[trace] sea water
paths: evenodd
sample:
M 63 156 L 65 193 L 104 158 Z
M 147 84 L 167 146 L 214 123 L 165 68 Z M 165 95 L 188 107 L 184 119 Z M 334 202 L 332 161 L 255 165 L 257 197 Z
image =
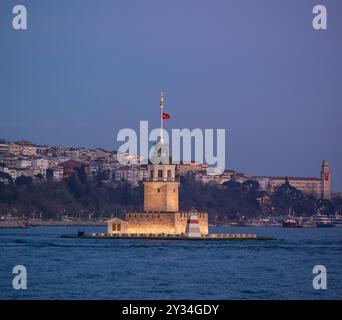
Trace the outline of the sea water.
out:
M 342 228 L 285 229 L 281 228 L 252 228 L 212 227 L 210 232 L 231 233 L 255 233 L 260 236 L 277 238 L 269 241 L 177 241 L 133 239 L 129 240 L 74 239 L 60 238 L 64 234 L 76 234 L 80 227 L 35 227 L 26 229 L 0 229 L 0 299 L 342 299 Z M 12 282 L 15 276 L 12 272 L 15 265 L 25 265 L 27 272 L 27 290 L 13 290 Z M 327 271 L 327 290 L 316 290 L 313 286 L 314 275 L 312 271 L 315 265 L 324 265 Z M 86 233 L 107 231 L 105 227 L 81 227 Z

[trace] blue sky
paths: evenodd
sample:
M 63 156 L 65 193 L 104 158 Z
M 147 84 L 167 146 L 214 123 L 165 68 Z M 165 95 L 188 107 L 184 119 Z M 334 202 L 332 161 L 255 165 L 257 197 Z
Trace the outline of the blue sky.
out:
M 159 90 L 165 90 L 167 111 L 172 115 L 167 126 L 177 128 L 227 128 L 227 167 L 257 175 L 318 176 L 322 160 L 327 159 L 331 166 L 333 191 L 342 191 L 342 150 L 341 145 L 342 119 L 342 2 L 338 0 L 236 0 L 232 1 L 174 0 L 43 0 L 18 1 L 2 0 L 0 4 L 0 137 L 11 140 L 26 139 L 42 144 L 117 148 L 116 135 L 121 128 L 138 128 L 139 120 L 149 120 L 152 128 L 158 127 Z M 28 11 L 28 31 L 16 31 L 11 27 L 12 9 L 15 4 L 25 4 Z M 328 11 L 328 31 L 315 31 L 312 27 L 312 7 L 317 4 L 325 4 Z

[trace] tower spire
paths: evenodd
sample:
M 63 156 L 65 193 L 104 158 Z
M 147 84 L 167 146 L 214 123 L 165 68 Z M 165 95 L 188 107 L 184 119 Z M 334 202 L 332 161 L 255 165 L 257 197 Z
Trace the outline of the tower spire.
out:
M 162 145 L 163 143 L 163 121 L 164 105 L 164 93 L 165 92 L 161 91 L 160 96 L 160 128 L 161 132 L 160 133 L 160 141 Z

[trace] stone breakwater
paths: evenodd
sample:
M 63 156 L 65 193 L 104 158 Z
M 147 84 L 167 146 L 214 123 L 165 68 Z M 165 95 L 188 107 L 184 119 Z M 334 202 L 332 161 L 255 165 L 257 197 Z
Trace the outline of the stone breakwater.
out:
M 188 237 L 183 234 L 115 234 L 97 233 L 93 233 L 88 235 L 63 235 L 62 238 L 69 238 L 92 239 L 137 239 L 160 240 L 276 240 L 272 238 L 258 237 L 257 238 L 256 234 L 211 234 L 203 235 L 200 237 Z

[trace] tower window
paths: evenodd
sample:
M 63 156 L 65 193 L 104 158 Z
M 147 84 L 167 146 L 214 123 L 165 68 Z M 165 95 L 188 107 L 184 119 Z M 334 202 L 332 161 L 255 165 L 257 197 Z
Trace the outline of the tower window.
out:
M 160 189 L 158 187 L 157 192 L 160 193 Z
M 171 178 L 171 170 L 167 170 L 167 174 L 168 178 Z
M 163 177 L 163 171 L 162 170 L 158 170 L 158 177 L 161 178 Z

